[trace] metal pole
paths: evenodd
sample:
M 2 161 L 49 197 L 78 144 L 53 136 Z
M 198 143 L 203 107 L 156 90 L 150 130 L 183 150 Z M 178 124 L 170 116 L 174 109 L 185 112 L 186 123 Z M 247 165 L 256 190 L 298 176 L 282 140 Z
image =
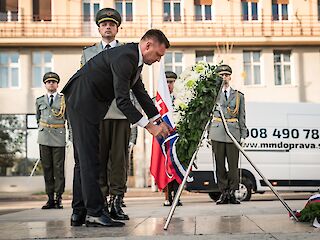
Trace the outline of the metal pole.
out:
M 40 157 L 36 162 L 33 168 L 29 177 L 32 177 L 37 167 L 40 160 Z
M 299 221 L 298 219 L 292 210 L 282 198 L 276 190 L 268 180 L 262 173 L 254 164 L 238 142 L 237 141 L 230 132 L 225 118 L 222 110 L 220 104 L 217 104 L 217 108 L 220 113 L 225 130 L 227 134 L 231 139 L 236 146 L 241 152 L 252 166 L 256 171 L 262 178 L 267 185 L 268 185 L 271 190 L 276 196 L 287 210 L 293 217 L 297 222 Z
M 206 131 L 209 126 L 210 122 L 211 122 L 212 116 L 215 110 L 216 106 L 216 104 L 215 103 L 211 112 L 209 120 L 207 122 L 199 142 L 195 152 L 194 153 L 188 167 L 185 175 L 181 184 L 180 185 L 176 194 L 172 205 L 165 224 L 164 229 L 165 230 L 167 230 L 171 220 L 177 204 L 187 180 L 188 175 L 189 176 L 191 169 L 191 168 L 194 163 L 195 159 L 204 138 L 205 134 Z M 216 101 L 217 101 L 219 97 L 222 90 L 223 84 L 221 84 L 220 89 L 217 95 Z
M 203 132 L 199 142 L 196 150 L 193 155 L 188 167 L 185 175 L 181 184 L 180 185 L 176 194 L 172 205 L 166 221 L 164 228 L 164 230 L 168 230 L 168 226 L 171 220 L 177 204 L 182 192 L 187 180 L 187 178 L 189 175 L 193 164 L 203 139 L 207 128 L 208 127 L 211 120 L 211 118 L 207 123 L 204 131 Z

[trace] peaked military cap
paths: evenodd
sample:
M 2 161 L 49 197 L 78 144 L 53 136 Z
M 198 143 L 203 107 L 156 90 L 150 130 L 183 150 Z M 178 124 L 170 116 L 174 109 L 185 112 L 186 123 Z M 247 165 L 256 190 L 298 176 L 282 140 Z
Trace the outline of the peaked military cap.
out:
M 104 8 L 100 10 L 99 10 L 96 15 L 96 23 L 99 27 L 99 24 L 105 21 L 112 21 L 116 23 L 118 27 L 120 26 L 121 22 L 121 16 L 118 11 L 114 10 L 116 9 L 108 8 Z
M 232 70 L 230 66 L 228 65 L 220 65 L 219 67 L 218 65 L 217 72 L 218 74 L 222 74 L 224 73 L 228 74 L 232 74 Z
M 177 77 L 176 73 L 175 73 L 171 71 L 167 71 L 166 70 L 165 75 L 167 79 L 172 79 L 176 80 L 177 78 Z
M 56 81 L 58 83 L 60 82 L 60 78 L 58 74 L 54 72 L 48 72 L 44 74 L 43 78 L 43 82 L 46 83 L 46 82 L 51 80 L 52 81 Z

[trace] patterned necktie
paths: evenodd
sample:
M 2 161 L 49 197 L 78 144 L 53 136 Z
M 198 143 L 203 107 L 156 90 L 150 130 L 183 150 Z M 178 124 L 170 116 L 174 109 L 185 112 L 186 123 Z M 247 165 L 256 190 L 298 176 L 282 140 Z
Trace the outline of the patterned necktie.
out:
M 228 100 L 227 94 L 227 90 L 224 90 L 224 93 L 226 101 Z
M 49 103 L 50 107 L 52 106 L 53 102 L 54 95 L 50 95 L 50 99 Z

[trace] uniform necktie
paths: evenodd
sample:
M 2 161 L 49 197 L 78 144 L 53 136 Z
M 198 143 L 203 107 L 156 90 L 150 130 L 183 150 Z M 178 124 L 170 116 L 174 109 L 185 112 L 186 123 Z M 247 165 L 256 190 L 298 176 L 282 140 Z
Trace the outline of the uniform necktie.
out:
M 224 93 L 226 101 L 228 100 L 227 94 L 227 90 L 224 90 Z
M 53 103 L 53 99 L 54 95 L 50 95 L 50 99 L 49 103 L 50 107 L 51 107 Z
M 104 47 L 104 50 L 108 50 L 111 46 L 108 44 Z

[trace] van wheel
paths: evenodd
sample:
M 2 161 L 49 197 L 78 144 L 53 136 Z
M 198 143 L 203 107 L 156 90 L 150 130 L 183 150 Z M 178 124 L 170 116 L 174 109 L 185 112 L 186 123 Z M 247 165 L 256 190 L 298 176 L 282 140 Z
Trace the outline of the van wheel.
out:
M 213 201 L 217 201 L 219 198 L 221 194 L 220 192 L 210 192 L 208 193 L 210 197 Z
M 252 188 L 253 184 L 251 180 L 249 178 L 243 177 L 242 176 L 242 180 L 240 184 L 239 185 L 239 191 L 238 189 L 235 193 L 236 198 L 240 200 L 241 201 L 249 201 L 251 197 L 252 192 Z

